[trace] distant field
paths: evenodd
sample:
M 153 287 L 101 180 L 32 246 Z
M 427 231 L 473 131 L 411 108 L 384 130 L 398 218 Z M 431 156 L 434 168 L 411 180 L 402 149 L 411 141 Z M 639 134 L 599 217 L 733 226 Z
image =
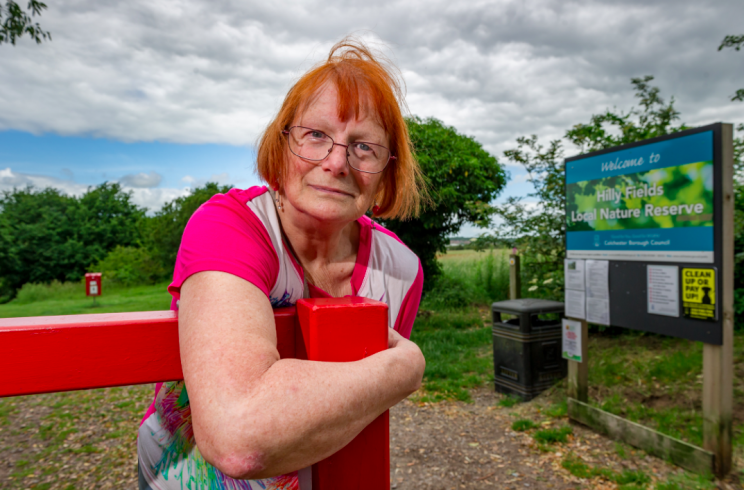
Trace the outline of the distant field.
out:
M 104 284 L 102 296 L 98 297 L 94 306 L 92 298 L 86 297 L 82 284 L 66 284 L 54 286 L 35 286 L 36 290 L 26 291 L 15 300 L 0 306 L 0 318 L 103 313 L 143 311 L 170 310 L 171 297 L 167 291 L 167 283 L 157 285 L 114 288 L 108 287 Z
M 508 255 L 509 251 L 508 249 L 493 249 L 485 251 L 465 250 L 450 250 L 443 254 L 437 254 L 437 257 L 442 263 L 471 260 L 479 260 L 484 258 L 489 253 L 493 253 L 501 255 Z

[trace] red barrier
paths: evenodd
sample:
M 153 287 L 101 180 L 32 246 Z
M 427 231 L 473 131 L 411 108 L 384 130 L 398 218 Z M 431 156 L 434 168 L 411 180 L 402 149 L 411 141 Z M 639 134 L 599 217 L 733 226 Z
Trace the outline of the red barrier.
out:
M 0 397 L 170 381 L 183 379 L 179 352 L 177 314 L 171 311 L 80 315 L 0 319 Z M 300 300 L 297 307 L 274 310 L 280 357 L 336 362 L 359 360 L 387 348 L 387 304 L 362 298 Z M 362 490 L 377 490 L 389 487 L 389 423 L 386 411 L 348 445 L 332 456 L 313 465 L 313 490 L 357 489 Z

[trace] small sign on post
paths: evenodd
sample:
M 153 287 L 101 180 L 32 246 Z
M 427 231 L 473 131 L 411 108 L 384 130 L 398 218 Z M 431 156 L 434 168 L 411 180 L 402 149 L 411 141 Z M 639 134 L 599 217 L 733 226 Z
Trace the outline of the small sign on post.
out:
M 86 296 L 92 296 L 95 304 L 95 300 L 96 296 L 101 296 L 102 287 L 101 273 L 85 273 L 85 282 Z

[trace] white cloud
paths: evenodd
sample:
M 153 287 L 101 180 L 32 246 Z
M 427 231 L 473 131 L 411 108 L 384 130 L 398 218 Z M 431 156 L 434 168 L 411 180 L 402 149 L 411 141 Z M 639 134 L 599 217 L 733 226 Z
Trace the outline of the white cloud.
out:
M 0 191 L 8 191 L 17 188 L 25 188 L 29 186 L 41 189 L 51 187 L 59 189 L 66 194 L 80 196 L 87 190 L 88 186 L 71 181 L 43 175 L 38 175 L 15 172 L 9 167 L 0 171 Z
M 231 184 L 232 182 L 228 172 L 224 172 L 219 174 L 213 174 L 208 178 L 196 178 L 189 175 L 184 176 L 181 181 L 188 185 L 189 188 L 195 188 L 200 187 L 204 185 L 208 182 L 211 182 L 223 185 Z
M 42 189 L 50 187 L 58 189 L 69 195 L 80 196 L 88 190 L 89 186 L 58 178 L 41 175 L 37 175 L 15 172 L 10 167 L 0 170 L 0 191 L 10 191 L 16 188 L 24 188 L 28 186 L 32 186 L 37 189 Z M 188 195 L 190 189 L 132 187 L 122 183 L 122 189 L 126 192 L 132 192 L 132 202 L 148 209 L 150 213 L 157 211 L 167 202 L 181 196 Z
M 110 2 L 60 0 L 51 4 L 38 21 L 53 34 L 53 41 L 37 45 L 28 39 L 4 50 L 0 69 L 0 128 L 106 137 L 124 141 L 165 141 L 187 143 L 253 144 L 279 106 L 289 87 L 305 70 L 325 57 L 330 46 L 344 35 L 359 28 L 365 38 L 385 43 L 408 83 L 408 104 L 415 115 L 434 116 L 474 137 L 500 158 L 518 135 L 537 134 L 545 138 L 560 137 L 567 128 L 613 105 L 625 110 L 635 102 L 628 79 L 652 73 L 666 98 L 675 94 L 684 121 L 693 126 L 720 120 L 741 121 L 741 106 L 728 102 L 744 77 L 744 53 L 715 50 L 725 34 L 739 33 L 744 4 L 737 0 L 702 2 L 690 0 L 575 1 L 539 0 L 528 2 L 514 0 L 469 2 L 397 0 L 372 2 L 329 0 L 321 8 L 299 1 L 278 2 L 181 0 Z
M 129 174 L 124 176 L 119 179 L 120 183 L 125 186 L 137 188 L 151 188 L 156 187 L 162 182 L 162 177 L 163 176 L 154 171 L 147 173 L 143 172 L 135 174 Z

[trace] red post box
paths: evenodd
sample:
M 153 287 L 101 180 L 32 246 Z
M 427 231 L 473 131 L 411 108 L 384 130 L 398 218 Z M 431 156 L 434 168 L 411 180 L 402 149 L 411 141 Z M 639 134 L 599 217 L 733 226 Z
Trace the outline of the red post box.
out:
M 85 282 L 86 296 L 101 296 L 101 288 L 102 284 L 101 279 L 102 273 L 85 273 Z

